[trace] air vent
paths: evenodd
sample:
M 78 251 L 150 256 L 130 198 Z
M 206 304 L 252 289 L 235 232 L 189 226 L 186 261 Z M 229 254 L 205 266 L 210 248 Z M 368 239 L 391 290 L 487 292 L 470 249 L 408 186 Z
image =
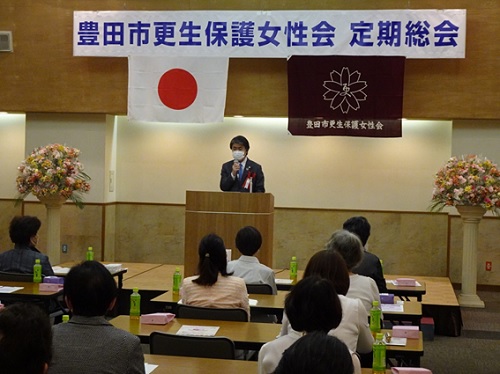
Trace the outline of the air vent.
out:
M 0 52 L 12 52 L 13 50 L 12 37 L 12 32 L 10 31 L 0 31 Z

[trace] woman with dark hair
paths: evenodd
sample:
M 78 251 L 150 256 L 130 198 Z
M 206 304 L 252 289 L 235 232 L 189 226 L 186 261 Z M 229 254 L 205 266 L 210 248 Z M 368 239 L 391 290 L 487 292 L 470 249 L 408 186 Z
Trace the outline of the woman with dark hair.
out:
M 274 373 L 275 374 L 302 374 L 306 373 L 323 374 L 350 374 L 354 373 L 354 367 L 349 350 L 345 344 L 339 339 L 318 331 L 307 334 L 296 341 L 293 345 L 286 349 Z
M 0 310 L 0 373 L 5 374 L 43 374 L 47 373 L 48 366 L 51 360 L 52 352 L 52 333 L 50 319 L 46 312 L 37 305 L 33 303 L 14 303 Z
M 114 327 L 105 317 L 106 312 L 114 307 L 117 296 L 117 287 L 113 277 L 105 266 L 96 261 L 87 261 L 72 267 L 65 279 L 64 290 L 64 297 L 72 315 L 70 322 L 57 324 L 53 328 L 53 357 L 49 367 L 48 374 L 87 373 L 134 374 L 143 374 L 145 370 L 143 353 L 139 338 L 126 331 Z
M 232 276 L 227 270 L 227 260 L 226 249 L 222 238 L 215 234 L 210 234 L 202 238 L 199 245 L 199 253 L 198 274 L 200 275 L 184 278 L 180 292 L 183 304 L 203 307 L 220 308 L 240 308 L 245 310 L 250 317 L 250 311 L 248 295 L 245 282 L 242 278 Z
M 278 337 L 276 340 L 266 343 L 259 352 L 258 363 L 259 374 L 266 374 L 273 373 L 282 357 L 283 352 L 305 334 L 316 331 L 320 331 L 326 334 L 331 330 L 336 328 L 341 322 L 342 318 L 342 309 L 340 301 L 333 285 L 330 280 L 316 276 L 310 276 L 299 281 L 292 289 L 285 299 L 285 312 L 293 329 L 289 334 Z M 360 365 L 356 356 L 352 356 L 352 359 L 360 373 Z
M 340 254 L 334 251 L 323 250 L 314 254 L 310 259 L 305 269 L 303 278 L 318 276 L 330 280 L 333 284 L 338 295 L 342 308 L 342 320 L 339 326 L 329 332 L 329 334 L 338 338 L 343 341 L 352 352 L 367 353 L 372 352 L 373 338 L 369 328 L 368 319 L 368 315 L 361 300 L 346 297 L 349 287 L 349 274 L 345 262 Z M 284 314 L 282 323 L 281 336 L 290 333 L 291 327 L 286 314 Z
M 0 254 L 0 271 L 18 273 L 23 273 L 32 274 L 36 259 L 40 259 L 40 263 L 42 266 L 42 274 L 45 276 L 53 276 L 54 272 L 47 256 L 41 253 L 36 247 L 38 243 L 38 231 L 41 226 L 41 222 L 37 217 L 31 216 L 16 216 L 11 221 L 9 227 L 9 235 L 11 240 L 14 244 L 14 248 L 10 250 Z

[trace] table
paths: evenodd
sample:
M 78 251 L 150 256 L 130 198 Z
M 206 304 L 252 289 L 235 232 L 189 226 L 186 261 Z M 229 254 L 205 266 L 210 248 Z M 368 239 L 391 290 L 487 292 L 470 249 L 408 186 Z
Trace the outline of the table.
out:
M 123 288 L 128 289 L 132 289 L 136 286 L 140 290 L 157 291 L 161 291 L 165 292 L 172 289 L 173 283 L 173 273 L 178 266 L 184 279 L 184 268 L 182 265 L 164 264 L 159 264 L 146 271 L 139 273 L 132 277 L 128 277 L 124 282 Z
M 423 340 L 423 335 L 421 331 L 419 331 L 419 339 L 407 339 L 407 343 L 406 346 L 395 346 L 387 345 L 386 358 L 389 359 L 393 359 L 397 361 L 397 366 L 420 367 L 420 357 L 424 355 Z M 392 330 L 382 329 L 382 333 L 391 333 Z
M 158 355 L 144 354 L 145 363 L 159 365 L 151 374 L 169 374 L 175 372 L 186 374 L 226 373 L 257 373 L 258 361 L 235 360 L 215 359 L 209 358 L 187 357 Z
M 251 322 L 243 322 L 210 320 L 186 319 L 177 318 L 165 325 L 151 325 L 141 324 L 139 320 L 131 320 L 129 316 L 125 315 L 121 315 L 109 321 L 116 327 L 129 332 L 139 337 L 142 343 L 149 344 L 149 335 L 154 331 L 166 332 L 175 334 L 183 324 L 184 325 L 220 326 L 215 336 L 224 336 L 232 340 L 235 344 L 236 349 L 259 350 L 262 345 L 273 340 L 279 335 L 281 326 L 280 324 L 275 324 Z
M 285 299 L 288 292 L 286 291 L 278 291 L 277 295 L 250 294 L 249 298 L 257 301 L 257 305 L 251 305 L 251 311 L 257 311 L 261 313 L 272 314 L 277 316 L 279 321 L 281 321 L 283 312 Z M 404 308 L 403 312 L 391 311 L 383 311 L 384 319 L 392 321 L 409 321 L 414 325 L 419 326 L 422 315 L 422 306 L 420 302 L 404 302 L 403 307 Z M 175 295 L 169 291 L 151 299 L 151 302 L 162 304 L 164 308 L 164 310 L 175 313 L 175 307 L 180 299 L 180 295 Z
M 418 280 L 417 277 L 412 276 L 396 275 L 385 275 L 386 280 L 394 280 L 401 277 L 409 277 L 417 279 L 422 286 L 409 287 L 397 286 L 391 283 L 387 283 L 388 292 L 393 294 L 399 297 L 404 300 L 409 300 L 408 297 L 416 297 L 418 301 L 422 301 L 422 296 L 426 294 L 426 285 L 424 280 Z M 280 290 L 290 290 L 294 283 L 290 284 L 285 284 L 279 283 L 280 279 L 286 280 L 290 280 L 289 273 L 289 269 L 274 269 L 275 277 L 277 281 L 277 288 Z M 304 270 L 299 270 L 297 279 L 299 280 L 302 279 Z
M 204 358 L 158 355 L 144 354 L 145 363 L 159 365 L 152 374 L 169 374 L 173 372 L 181 372 L 185 374 L 228 373 L 256 373 L 258 369 L 258 361 L 234 360 L 229 360 Z M 362 368 L 361 374 L 371 374 L 373 369 L 367 368 Z M 391 374 L 391 370 L 387 369 L 385 374 Z
M 272 314 L 279 310 L 282 310 L 284 307 L 285 296 L 289 293 L 285 291 L 278 291 L 278 295 L 252 294 L 249 295 L 249 299 L 257 300 L 257 305 L 251 305 L 251 310 L 257 310 Z M 170 290 L 152 299 L 151 301 L 161 303 L 168 305 L 172 307 L 176 305 L 180 299 L 180 295 L 174 295 Z
M 61 289 L 57 291 L 39 291 L 39 284 L 31 282 L 3 281 L 0 281 L 0 286 L 17 287 L 23 287 L 22 289 L 11 293 L 0 293 L 0 300 L 5 301 L 16 301 L 41 302 L 44 306 L 45 310 L 49 312 L 51 301 L 54 301 L 55 304 L 60 305 L 57 299 L 63 294 L 63 290 Z
M 393 311 L 383 311 L 384 320 L 399 322 L 411 322 L 412 325 L 416 326 L 420 326 L 421 322 L 422 314 L 422 304 L 417 301 L 407 301 L 403 303 L 403 312 Z
M 419 280 L 417 281 L 422 285 L 418 286 L 397 286 L 392 283 L 387 281 L 394 280 L 398 278 L 410 278 L 417 279 L 413 276 L 391 275 L 385 275 L 386 282 L 388 293 L 394 294 L 394 295 L 399 297 L 404 300 L 409 300 L 409 297 L 416 297 L 418 301 L 422 301 L 422 296 L 426 294 L 426 282 Z
M 275 276 L 277 288 L 279 290 L 284 290 L 289 291 L 296 282 L 288 283 L 288 282 L 290 279 L 290 274 L 289 269 L 273 269 Z M 297 275 L 297 280 L 303 279 L 303 275 L 304 271 L 302 270 L 298 270 Z M 283 280 L 287 282 L 287 283 L 280 283 L 280 280 Z
M 252 294 L 249 295 L 249 299 L 256 300 L 257 304 L 255 305 L 250 305 L 251 315 L 261 314 L 268 315 L 275 315 L 278 322 L 281 322 L 283 315 L 285 297 L 289 293 L 284 291 L 278 291 L 278 295 Z M 176 306 L 181 296 L 173 294 L 170 290 L 158 296 L 151 299 L 151 302 L 162 305 L 163 309 L 168 312 L 176 313 Z
M 142 265 L 143 264 L 129 263 L 121 263 L 122 267 L 116 271 L 111 271 L 111 275 L 118 277 L 118 287 L 120 290 L 123 286 L 124 273 L 125 274 L 129 272 L 129 264 L 133 268 L 137 269 L 138 265 Z M 72 261 L 74 262 L 68 262 L 60 264 L 54 267 L 54 272 L 56 276 L 62 276 L 62 277 L 66 276 L 70 268 L 80 263 L 81 262 Z M 100 262 L 105 265 L 113 264 L 116 262 Z M 147 265 L 158 266 L 160 265 L 154 264 L 144 264 Z M 148 271 L 149 267 L 144 270 L 144 271 Z

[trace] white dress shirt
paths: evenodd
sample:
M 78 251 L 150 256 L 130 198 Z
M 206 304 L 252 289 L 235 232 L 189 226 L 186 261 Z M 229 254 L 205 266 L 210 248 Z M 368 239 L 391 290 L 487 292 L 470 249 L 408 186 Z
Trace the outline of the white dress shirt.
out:
M 275 276 L 273 270 L 259 262 L 258 257 L 242 255 L 238 260 L 230 261 L 227 265 L 227 269 L 228 273 L 233 273 L 233 275 L 244 279 L 246 284 L 269 284 L 273 290 L 273 294 L 277 295 L 277 287 L 275 281 Z

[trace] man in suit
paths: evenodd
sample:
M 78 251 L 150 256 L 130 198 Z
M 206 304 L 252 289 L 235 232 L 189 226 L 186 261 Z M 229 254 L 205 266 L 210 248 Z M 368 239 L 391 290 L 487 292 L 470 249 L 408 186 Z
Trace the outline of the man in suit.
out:
M 32 274 L 35 260 L 39 259 L 42 266 L 42 272 L 44 276 L 53 276 L 54 272 L 47 256 L 41 253 L 36 247 L 38 240 L 38 231 L 41 225 L 41 221 L 37 217 L 31 216 L 16 216 L 11 220 L 9 228 L 9 233 L 11 240 L 14 244 L 15 248 L 0 254 L 0 271 Z
M 343 229 L 351 232 L 357 235 L 360 239 L 363 245 L 364 250 L 363 259 L 357 266 L 352 269 L 353 273 L 370 277 L 375 281 L 379 290 L 379 293 L 388 293 L 386 283 L 384 278 L 382 266 L 379 258 L 375 254 L 371 253 L 366 250 L 366 244 L 370 234 L 371 227 L 367 219 L 361 216 L 355 216 L 357 217 L 352 217 L 343 223 Z
M 144 374 L 145 370 L 143 353 L 139 338 L 110 324 L 105 317 L 106 312 L 113 308 L 117 298 L 117 286 L 112 276 L 105 266 L 95 261 L 86 261 L 71 268 L 65 280 L 64 289 L 64 297 L 72 315 L 68 323 L 61 323 L 53 326 L 53 357 L 49 367 L 48 374 L 89 373 L 132 374 Z
M 222 165 L 220 184 L 220 189 L 223 191 L 250 192 L 265 192 L 264 181 L 264 176 L 261 165 L 253 161 L 248 158 L 248 153 L 250 146 L 248 141 L 244 136 L 238 135 L 231 140 L 230 145 L 230 149 L 232 150 L 233 160 L 227 162 Z

